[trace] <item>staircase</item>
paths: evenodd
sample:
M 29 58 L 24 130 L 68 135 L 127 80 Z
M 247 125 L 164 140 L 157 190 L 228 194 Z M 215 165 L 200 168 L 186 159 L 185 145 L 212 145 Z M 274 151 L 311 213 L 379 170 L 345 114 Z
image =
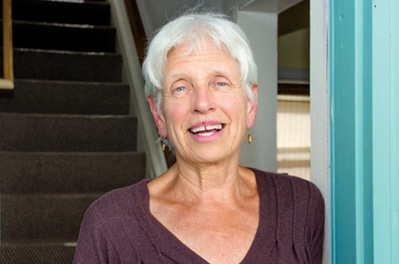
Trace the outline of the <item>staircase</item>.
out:
M 80 226 L 85 210 L 94 200 L 107 191 L 137 182 L 145 176 L 145 154 L 136 151 L 137 119 L 129 115 L 129 87 L 122 82 L 122 57 L 115 51 L 116 29 L 110 26 L 110 6 L 106 1 L 96 0 L 80 2 L 70 1 L 13 0 L 13 27 L 15 87 L 13 91 L 0 90 L 0 164 L 1 186 L 1 246 L 0 263 L 71 263 Z

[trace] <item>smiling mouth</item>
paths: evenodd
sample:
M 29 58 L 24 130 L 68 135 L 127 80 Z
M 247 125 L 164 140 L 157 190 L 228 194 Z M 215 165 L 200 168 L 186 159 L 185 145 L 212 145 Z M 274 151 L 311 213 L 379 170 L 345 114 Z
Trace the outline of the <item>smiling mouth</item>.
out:
M 220 131 L 225 126 L 222 124 L 218 124 L 220 125 L 214 125 L 202 126 L 190 129 L 189 130 L 191 133 L 196 135 L 203 136 L 210 136 Z

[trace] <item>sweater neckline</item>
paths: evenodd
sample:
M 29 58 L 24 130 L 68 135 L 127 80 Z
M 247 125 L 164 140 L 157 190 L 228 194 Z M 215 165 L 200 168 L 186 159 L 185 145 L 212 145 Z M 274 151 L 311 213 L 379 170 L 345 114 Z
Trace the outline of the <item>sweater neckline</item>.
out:
M 150 180 L 147 179 L 140 182 L 135 190 L 139 193 L 132 198 L 137 200 L 137 204 L 141 212 L 137 216 L 144 218 L 140 222 L 147 235 L 152 241 L 153 244 L 157 249 L 159 253 L 179 263 L 209 263 L 188 247 L 151 214 L 149 207 L 149 192 L 147 184 Z M 259 252 L 259 247 L 263 247 L 267 246 L 270 250 L 270 244 L 275 242 L 275 236 L 269 232 L 272 231 L 270 223 L 266 224 L 268 220 L 267 217 L 267 211 L 269 206 L 266 201 L 271 201 L 262 197 L 268 194 L 264 192 L 266 183 L 259 170 L 249 168 L 254 172 L 259 195 L 259 221 L 256 233 L 249 249 L 241 262 L 242 263 L 260 263 L 255 261 L 259 261 L 259 256 L 255 253 Z

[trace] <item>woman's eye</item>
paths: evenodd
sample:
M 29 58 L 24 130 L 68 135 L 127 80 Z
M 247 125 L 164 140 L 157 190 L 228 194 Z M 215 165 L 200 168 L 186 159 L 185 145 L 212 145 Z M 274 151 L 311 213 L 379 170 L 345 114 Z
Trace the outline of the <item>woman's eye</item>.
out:
M 184 87 L 179 87 L 175 89 L 175 92 L 181 92 L 186 90 L 186 88 Z
M 215 88 L 223 90 L 227 89 L 231 86 L 230 85 L 228 82 L 222 81 L 217 82 L 215 84 Z
M 189 88 L 185 86 L 177 86 L 177 87 L 173 89 L 173 96 L 178 97 L 184 96 L 185 95 L 189 92 Z

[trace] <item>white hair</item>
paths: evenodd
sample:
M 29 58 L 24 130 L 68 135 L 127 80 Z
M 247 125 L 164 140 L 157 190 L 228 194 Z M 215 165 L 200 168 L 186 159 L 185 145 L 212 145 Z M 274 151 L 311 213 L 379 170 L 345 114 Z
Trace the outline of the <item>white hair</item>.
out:
M 210 40 L 217 48 L 224 49 L 232 58 L 238 62 L 242 82 L 248 97 L 252 104 L 255 100 L 255 96 L 251 88 L 253 84 L 257 84 L 257 68 L 246 36 L 238 25 L 230 21 L 223 14 L 209 13 L 189 13 L 181 16 L 169 22 L 160 29 L 150 43 L 147 50 L 147 54 L 143 66 L 143 74 L 145 81 L 145 91 L 147 95 L 151 95 L 153 99 L 156 102 L 159 112 L 162 98 L 162 81 L 167 62 L 167 56 L 172 49 L 183 45 L 191 51 L 202 46 L 205 42 Z

